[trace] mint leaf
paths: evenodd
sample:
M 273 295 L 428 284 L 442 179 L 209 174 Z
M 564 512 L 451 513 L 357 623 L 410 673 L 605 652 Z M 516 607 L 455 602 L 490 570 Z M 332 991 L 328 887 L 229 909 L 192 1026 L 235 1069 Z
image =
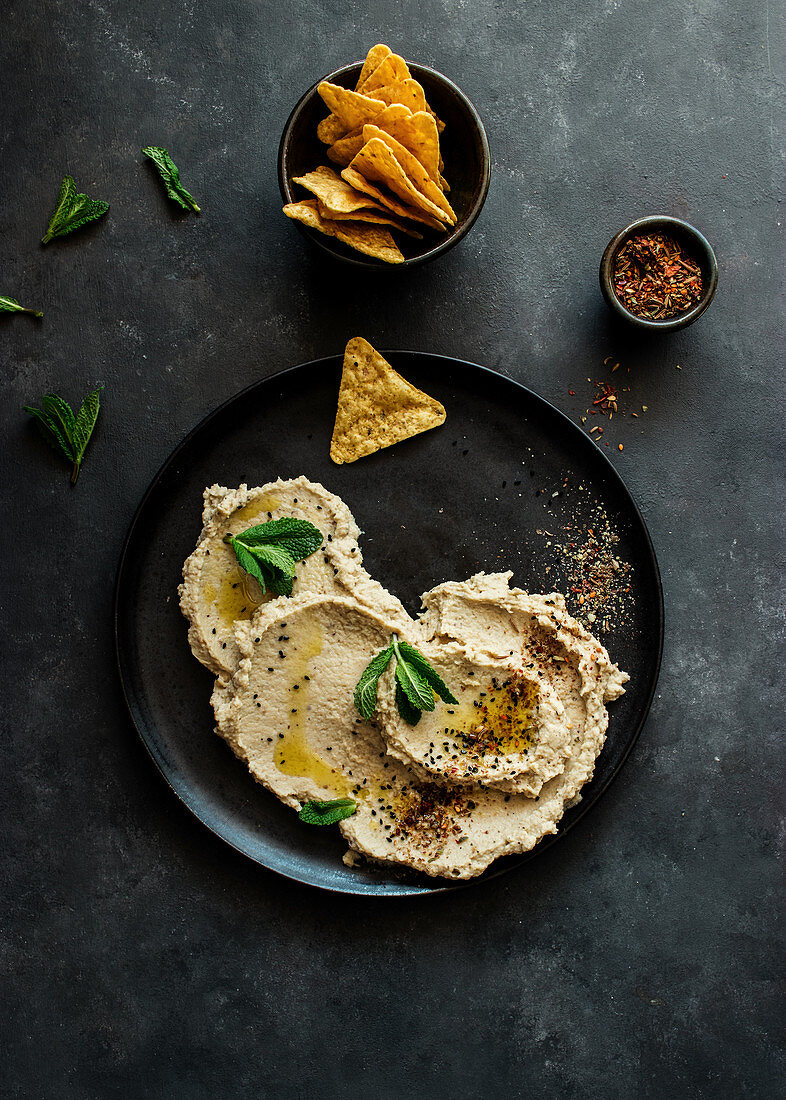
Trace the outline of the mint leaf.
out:
M 267 566 L 274 571 L 288 577 L 295 577 L 295 562 L 287 550 L 274 544 L 249 546 L 244 540 L 236 539 L 235 542 L 240 542 L 252 556 L 264 566 Z
M 39 408 L 24 405 L 22 409 L 35 418 L 46 439 L 55 449 L 59 448 L 64 457 L 70 462 L 74 462 L 70 441 L 62 434 L 58 425 L 54 422 Z
M 415 647 L 400 639 L 399 644 L 399 651 L 406 660 L 408 664 L 412 666 L 443 701 L 457 705 L 459 701 L 453 695 L 442 679 L 426 659 Z
M 168 197 L 174 201 L 182 208 L 186 210 L 193 210 L 196 214 L 200 214 L 200 209 L 193 197 L 185 188 L 180 181 L 179 171 L 168 152 L 165 148 L 150 146 L 142 149 L 142 153 L 153 161 L 158 170 L 165 187 Z
M 72 445 L 72 459 L 76 461 L 76 455 L 73 448 L 73 435 L 76 421 L 71 409 L 66 401 L 54 394 L 45 394 L 41 399 L 41 406 L 47 417 L 57 425 L 61 433 Z
M 42 239 L 42 243 L 46 244 L 56 236 L 63 236 L 104 215 L 109 209 L 109 204 L 102 200 L 93 200 L 83 193 L 78 193 L 72 176 L 66 176 L 63 180 L 56 207 L 51 216 L 46 233 Z
M 237 543 L 233 540 L 231 544 L 239 564 L 244 570 L 256 579 L 260 586 L 263 593 L 266 593 L 268 580 L 262 571 L 258 562 L 242 544 Z
M 33 310 L 28 308 L 22 307 L 18 301 L 8 296 L 0 295 L 0 312 L 16 312 L 28 314 L 39 318 L 43 316 L 42 311 Z
M 285 517 L 252 527 L 236 536 L 227 534 L 223 540 L 234 548 L 239 565 L 258 580 L 263 592 L 269 589 L 278 595 L 289 596 L 292 592 L 297 561 L 309 556 L 323 545 L 323 534 L 312 524 L 307 521 Z
M 422 717 L 422 712 L 411 704 L 399 683 L 397 682 L 395 692 L 395 699 L 400 716 L 411 726 L 416 726 Z
M 77 459 L 81 460 L 96 424 L 100 408 L 100 388 L 87 395 L 84 399 L 75 420 L 73 439 Z
M 84 454 L 97 420 L 100 405 L 99 390 L 95 390 L 85 398 L 76 417 L 68 403 L 56 394 L 45 394 L 41 399 L 41 409 L 31 406 L 23 406 L 26 412 L 35 418 L 51 445 L 60 450 L 63 455 L 72 465 L 71 483 L 76 484 Z
M 298 816 L 304 823 L 312 825 L 330 825 L 349 817 L 356 813 L 357 805 L 354 799 L 345 798 L 325 801 L 316 800 L 305 803 L 299 812 Z
M 314 525 L 307 521 L 290 517 L 283 517 L 248 529 L 239 536 L 247 547 L 275 544 L 286 549 L 295 561 L 303 560 L 318 550 L 323 545 L 323 535 Z
M 289 596 L 292 594 L 293 586 L 293 577 L 282 573 L 275 573 L 271 571 L 268 575 L 268 583 L 270 588 L 276 595 Z
M 396 683 L 400 686 L 411 705 L 421 711 L 433 711 L 435 707 L 435 698 L 433 690 L 414 668 L 402 660 L 398 660 L 396 665 L 395 676 Z
M 385 649 L 376 655 L 364 670 L 356 686 L 354 694 L 354 704 L 361 716 L 367 720 L 371 719 L 376 709 L 379 679 L 387 667 L 393 655 L 393 648 L 391 644 Z

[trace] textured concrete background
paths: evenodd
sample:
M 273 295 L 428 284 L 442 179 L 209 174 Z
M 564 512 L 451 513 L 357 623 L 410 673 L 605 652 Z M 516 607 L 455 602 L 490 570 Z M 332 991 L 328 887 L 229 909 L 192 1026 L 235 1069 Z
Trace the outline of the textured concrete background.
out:
M 13 1097 L 411 1096 L 468 1097 L 535 1092 L 544 1097 L 769 1097 L 778 1094 L 778 867 L 783 655 L 783 332 L 782 9 L 759 4 L 473 0 L 360 4 L 237 0 L 56 0 L 5 5 L 0 43 L 0 290 L 46 311 L 41 323 L 22 316 L 0 321 L 3 377 L 2 594 L 7 635 L 2 743 L 4 1048 L 1 1094 Z M 650 409 L 609 425 L 610 451 L 648 519 L 663 570 L 668 619 L 665 658 L 656 704 L 629 764 L 584 825 L 526 868 L 457 895 L 401 903 L 335 898 L 292 885 L 247 863 L 193 821 L 156 776 L 125 714 L 114 666 L 110 615 L 114 572 L 127 524 L 151 476 L 189 427 L 238 388 L 281 367 L 336 352 L 358 332 L 382 346 L 424 349 L 476 360 L 515 376 L 578 419 L 613 360 L 625 410 Z M 482 112 L 493 152 L 492 192 L 473 234 L 440 264 L 373 282 L 313 251 L 280 214 L 274 156 L 289 108 L 311 82 L 379 40 L 454 77 Z M 597 260 L 610 235 L 634 217 L 659 211 L 681 215 L 702 228 L 717 250 L 721 284 L 712 310 L 691 329 L 656 342 L 614 328 L 597 291 Z M 52 388 L 73 400 L 103 383 L 105 407 L 78 488 L 26 422 L 20 406 Z M 102 223 L 42 250 L 38 244 L 64 172 L 113 207 Z M 169 147 L 205 212 L 200 219 L 176 215 L 138 149 L 149 142 Z

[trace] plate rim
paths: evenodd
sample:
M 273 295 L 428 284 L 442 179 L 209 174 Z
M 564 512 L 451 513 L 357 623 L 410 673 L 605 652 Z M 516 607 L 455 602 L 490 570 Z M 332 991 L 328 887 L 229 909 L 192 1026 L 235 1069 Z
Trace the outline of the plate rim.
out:
M 427 896 L 453 892 L 493 879 L 537 857 L 573 829 L 599 802 L 619 773 L 637 742 L 650 713 L 661 670 L 665 631 L 665 610 L 662 578 L 651 534 L 637 502 L 611 459 L 595 445 L 594 450 L 611 479 L 629 500 L 639 524 L 653 571 L 659 626 L 652 681 L 641 715 L 616 766 L 588 805 L 563 828 L 559 822 L 556 833 L 546 836 L 528 851 L 503 858 L 502 865 L 472 879 L 453 881 L 436 880 L 434 885 L 401 883 L 393 890 L 364 883 L 364 889 L 316 883 L 286 870 L 269 865 L 241 847 L 211 824 L 174 784 L 142 730 L 125 680 L 121 642 L 121 603 L 126 563 L 136 529 L 148 500 L 169 468 L 197 435 L 229 406 L 252 391 L 275 382 L 292 373 L 329 364 L 340 365 L 342 352 L 285 367 L 251 383 L 231 395 L 201 418 L 186 434 L 163 461 L 150 481 L 135 510 L 123 542 L 115 577 L 113 605 L 113 628 L 116 667 L 127 712 L 138 737 L 167 787 L 198 822 L 221 841 L 257 866 L 303 886 L 346 896 L 401 897 Z M 528 397 L 542 404 L 572 431 L 587 437 L 570 417 L 547 399 L 517 380 L 495 369 L 453 356 L 423 351 L 385 349 L 379 353 L 387 358 L 402 355 L 472 368 L 522 390 Z

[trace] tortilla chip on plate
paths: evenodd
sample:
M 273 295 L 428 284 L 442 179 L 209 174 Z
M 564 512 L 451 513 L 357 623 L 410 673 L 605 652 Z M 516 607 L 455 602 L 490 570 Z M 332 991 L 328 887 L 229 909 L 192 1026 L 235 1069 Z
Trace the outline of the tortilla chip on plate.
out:
M 389 231 L 383 226 L 353 222 L 339 221 L 323 218 L 318 209 L 318 201 L 314 199 L 286 205 L 282 208 L 286 216 L 322 233 L 327 236 L 335 238 L 360 252 L 388 263 L 402 263 L 404 258 Z
M 457 220 L 456 215 L 441 189 L 434 181 L 420 162 L 409 150 L 388 133 L 372 124 L 364 126 L 363 133 L 367 143 L 377 140 L 381 141 L 389 148 L 397 162 L 404 171 L 410 182 L 414 184 L 418 191 L 443 213 L 454 225 Z
M 344 179 L 359 191 L 363 191 L 399 217 L 415 221 L 438 231 L 445 232 L 445 223 L 436 218 L 423 213 L 419 210 L 404 204 L 394 195 L 382 190 L 364 178 L 360 173 L 350 166 L 344 169 L 341 174 Z
M 363 338 L 358 337 L 349 341 L 346 347 L 335 423 L 330 449 L 330 457 L 337 464 L 350 462 L 440 425 L 445 421 L 446 413 L 443 405 L 408 382 Z
M 454 225 L 457 219 L 448 204 L 449 213 L 422 194 L 411 180 L 386 143 L 378 138 L 374 138 L 366 143 L 348 167 L 358 172 L 368 181 L 381 183 L 388 188 L 407 204 L 433 217 L 450 225 Z
M 321 165 L 305 175 L 293 178 L 293 182 L 302 186 L 313 193 L 324 207 L 328 209 L 328 218 L 334 213 L 350 215 L 361 209 L 375 209 L 382 212 L 378 203 L 370 196 L 355 189 L 328 166 Z

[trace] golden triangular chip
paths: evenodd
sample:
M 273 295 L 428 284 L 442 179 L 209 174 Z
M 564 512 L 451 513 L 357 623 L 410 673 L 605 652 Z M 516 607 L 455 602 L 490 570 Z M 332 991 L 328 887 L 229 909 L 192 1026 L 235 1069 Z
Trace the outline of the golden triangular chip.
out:
M 286 216 L 322 233 L 327 236 L 335 238 L 359 252 L 388 263 L 402 263 L 404 258 L 389 231 L 382 225 L 367 224 L 357 221 L 341 221 L 324 218 L 318 209 L 318 200 L 314 199 L 286 205 L 282 208 Z
M 444 223 L 420 211 L 401 203 L 396 196 L 382 190 L 365 179 L 361 174 L 351 167 L 343 169 L 341 176 L 357 190 L 361 191 L 376 199 L 385 207 L 401 218 L 407 218 L 423 224 L 433 229 L 444 232 L 446 227 Z
M 351 215 L 359 210 L 368 209 L 381 209 L 375 200 L 366 194 L 358 191 L 345 181 L 330 167 L 322 165 L 302 176 L 293 177 L 293 183 L 297 183 L 313 193 L 324 207 L 328 208 L 328 218 L 334 213 Z
M 411 180 L 386 143 L 377 137 L 365 143 L 348 168 L 355 170 L 369 182 L 382 184 L 397 195 L 404 203 L 448 224 L 452 225 L 456 223 L 456 216 L 440 191 L 439 193 L 450 213 L 445 210 L 442 205 L 438 206 L 423 194 Z M 345 169 L 342 177 L 351 184 L 345 174 Z
M 359 75 L 355 90 L 359 91 L 365 82 L 387 56 L 393 53 L 388 46 L 383 44 L 377 44 L 369 50 Z
M 398 163 L 419 192 L 437 207 L 455 224 L 456 215 L 440 188 L 429 175 L 427 171 L 414 154 L 386 131 L 372 124 L 363 127 L 363 135 L 366 142 L 370 142 L 375 139 L 380 140 L 389 148 Z M 349 191 L 355 190 L 344 181 Z
M 364 338 L 358 337 L 349 341 L 346 347 L 335 423 L 330 450 L 331 459 L 338 464 L 353 462 L 362 457 L 440 425 L 445 421 L 446 411 L 443 405 L 408 382 Z
M 366 95 L 373 95 L 373 89 L 406 80 L 411 78 L 411 73 L 404 59 L 398 55 L 391 53 L 385 57 L 366 79 L 358 85 L 357 90 Z

